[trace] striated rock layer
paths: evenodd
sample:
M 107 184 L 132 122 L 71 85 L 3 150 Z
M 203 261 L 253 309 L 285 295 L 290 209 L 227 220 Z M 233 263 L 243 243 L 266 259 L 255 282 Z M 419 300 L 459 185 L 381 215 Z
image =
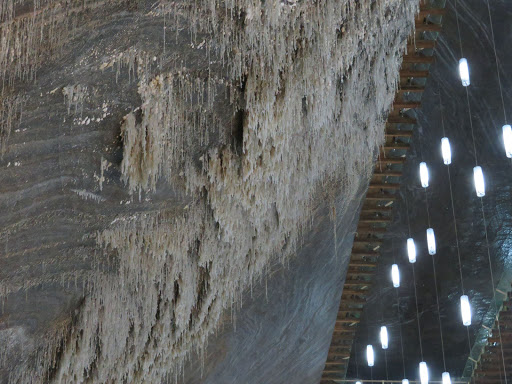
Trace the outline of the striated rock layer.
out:
M 360 200 L 360 186 L 368 180 L 375 152 L 383 138 L 385 117 L 394 97 L 402 52 L 419 4 L 411 0 L 354 1 L 214 0 L 186 1 L 37 1 L 26 6 L 22 0 L 0 4 L 3 90 L 0 112 L 1 186 L 0 242 L 5 245 L 5 267 L 0 273 L 0 292 L 7 306 L 0 334 L 0 341 L 7 344 L 2 372 L 10 382 L 160 382 L 178 379 L 187 357 L 196 350 L 200 355 L 225 312 L 240 304 L 244 292 L 265 275 L 272 262 L 289 260 L 301 245 L 301 238 L 310 230 L 313 210 L 322 199 L 330 202 L 332 218 L 342 217 L 351 202 Z M 23 320 L 30 310 L 19 303 L 23 294 L 36 302 L 38 297 L 54 297 L 59 291 L 64 297 L 58 305 L 35 310 L 36 326 Z

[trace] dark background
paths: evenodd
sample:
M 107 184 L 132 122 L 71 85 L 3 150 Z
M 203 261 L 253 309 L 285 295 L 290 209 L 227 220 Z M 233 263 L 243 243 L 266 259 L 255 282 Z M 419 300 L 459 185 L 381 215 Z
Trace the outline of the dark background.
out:
M 384 244 L 372 296 L 366 305 L 353 349 L 347 377 L 378 378 L 403 379 L 398 315 L 402 323 L 406 376 L 410 379 L 418 379 L 418 364 L 421 360 L 416 313 L 412 268 L 407 259 L 406 242 L 408 235 L 406 200 L 410 219 L 411 235 L 415 239 L 418 255 L 415 267 L 418 304 L 424 359 L 429 365 L 431 380 L 441 380 L 443 363 L 432 259 L 427 250 L 425 231 L 428 227 L 425 194 L 419 179 L 419 163 L 426 160 L 430 174 L 430 185 L 427 190 L 431 222 L 436 234 L 437 250 L 435 257 L 446 367 L 453 377 L 469 376 L 471 372 L 465 369 L 470 347 L 482 340 L 482 321 L 492 314 L 492 287 L 480 199 L 476 197 L 473 181 L 474 153 L 465 88 L 461 85 L 458 73 L 460 51 L 454 0 L 446 2 L 446 14 L 443 18 L 443 30 L 439 36 L 435 56 L 420 109 L 415 113 L 418 123 L 404 169 L 400 197 L 395 204 L 394 220 Z M 483 169 L 486 185 L 486 195 L 483 199 L 495 283 L 510 289 L 510 281 L 507 277 L 512 263 L 510 232 L 512 225 L 511 189 L 512 163 L 505 155 L 501 131 L 504 120 L 486 0 L 459 0 L 457 6 L 463 52 L 469 63 L 471 84 L 468 88 L 478 163 Z M 510 87 L 512 66 L 512 54 L 509 48 L 512 35 L 512 3 L 501 0 L 489 0 L 490 4 L 507 115 L 512 116 Z M 471 302 L 474 321 L 467 331 L 461 322 L 459 300 L 462 294 L 447 169 L 441 158 L 440 141 L 443 136 L 442 116 L 452 149 L 452 163 L 450 168 L 465 290 Z M 400 306 L 390 280 L 390 268 L 395 258 L 400 267 L 402 283 L 398 289 Z M 380 325 L 387 325 L 390 336 L 390 345 L 385 357 L 379 341 Z M 365 350 L 368 343 L 373 343 L 376 353 L 376 362 L 372 371 L 367 367 Z

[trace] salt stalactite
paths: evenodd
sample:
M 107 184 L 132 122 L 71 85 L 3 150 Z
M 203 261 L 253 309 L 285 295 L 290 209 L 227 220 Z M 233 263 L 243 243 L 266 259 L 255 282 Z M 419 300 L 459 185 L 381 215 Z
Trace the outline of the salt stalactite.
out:
M 57 24 L 55 5 L 59 4 L 59 1 L 33 1 L 33 9 L 23 14 L 18 15 L 14 12 L 17 1 L 8 0 L 3 2 L 5 9 L 1 15 L 0 42 L 0 77 L 11 81 L 15 78 L 33 78 L 42 59 L 56 44 L 60 34 L 54 34 Z
M 83 104 L 87 96 L 88 92 L 87 87 L 83 85 L 79 84 L 69 85 L 63 88 L 62 92 L 63 92 L 65 104 L 67 105 L 67 109 L 68 115 L 72 113 L 72 108 L 74 114 L 82 114 L 83 110 Z
M 71 191 L 75 193 L 79 196 L 85 200 L 92 200 L 97 202 L 98 203 L 105 201 L 106 200 L 102 197 L 98 195 L 88 191 L 84 190 L 71 189 Z
M 283 262 L 297 250 L 302 232 L 307 230 L 315 199 L 330 180 L 339 180 L 337 193 L 347 202 L 356 197 L 361 181 L 368 181 L 373 165 L 373 156 L 384 137 L 385 118 L 394 98 L 401 58 L 418 6 L 418 1 L 328 0 L 321 2 L 234 0 L 230 2 L 204 0 L 193 2 L 163 2 L 151 12 L 166 13 L 169 21 L 187 17 L 193 32 L 209 33 L 210 39 L 206 44 L 212 52 L 226 59 L 227 75 L 201 74 L 185 69 L 168 72 L 153 77 L 139 76 L 140 109 L 126 115 L 122 126 L 123 150 L 122 175 L 132 194 L 152 193 L 160 180 L 185 186 L 192 203 L 164 211 L 117 218 L 111 227 L 98 234 L 99 245 L 115 254 L 118 270 L 115 275 L 95 281 L 92 293 L 86 297 L 74 324 L 63 342 L 59 360 L 47 359 L 40 372 L 21 372 L 18 380 L 44 381 L 46 369 L 54 370 L 54 381 L 62 383 L 101 382 L 157 382 L 178 377 L 190 352 L 204 350 L 224 311 L 240 301 L 244 289 L 263 276 L 267 266 L 278 256 Z M 214 118 L 218 86 L 225 84 L 234 89 L 243 83 L 243 109 L 242 151 L 223 141 L 199 154 L 194 151 L 198 142 L 215 130 L 230 131 Z
M 113 9 L 120 4 L 126 3 L 131 0 L 111 0 L 107 2 L 99 0 L 38 0 L 30 1 L 28 6 L 22 7 L 23 13 L 15 14 L 16 6 L 22 2 L 18 0 L 1 0 L 0 5 L 0 77 L 11 82 L 17 79 L 34 79 L 36 72 L 43 60 L 47 59 L 65 43 L 73 29 L 79 27 L 87 18 L 91 9 L 108 6 Z M 107 8 L 103 14 L 109 15 Z
M 99 7 L 108 7 L 103 14 L 109 14 L 108 9 L 112 9 L 131 0 L 111 0 L 107 3 L 99 0 L 39 0 L 27 1 L 25 5 L 22 0 L 1 0 L 0 5 L 0 80 L 3 84 L 0 90 L 0 155 L 5 153 L 13 122 L 18 110 L 20 103 L 5 90 L 18 79 L 35 79 L 37 70 L 43 61 L 53 56 L 68 39 L 73 30 L 83 24 L 92 9 Z M 17 7 L 22 11 L 16 14 Z
M 127 183 L 131 192 L 155 189 L 157 180 L 162 176 L 169 180 L 175 179 L 182 170 L 185 160 L 185 153 L 184 148 L 196 138 L 202 135 L 209 130 L 215 130 L 217 122 L 212 114 L 207 108 L 211 109 L 212 105 L 193 105 L 192 99 L 203 96 L 207 90 L 214 92 L 218 80 L 211 78 L 205 81 L 191 81 L 187 75 L 170 75 L 165 77 L 158 76 L 146 84 L 143 79 L 139 87 L 139 92 L 144 101 L 142 108 L 142 123 L 136 123 L 135 113 L 129 113 L 124 119 L 121 129 L 121 133 L 124 143 L 124 154 L 121 168 L 124 179 Z M 216 93 L 209 93 L 208 100 L 215 100 Z
M 106 180 L 105 175 L 105 171 L 109 169 L 111 165 L 107 160 L 102 157 L 101 159 L 100 166 L 100 175 L 97 177 L 99 185 L 99 190 L 102 191 L 103 189 L 103 184 L 105 181 Z

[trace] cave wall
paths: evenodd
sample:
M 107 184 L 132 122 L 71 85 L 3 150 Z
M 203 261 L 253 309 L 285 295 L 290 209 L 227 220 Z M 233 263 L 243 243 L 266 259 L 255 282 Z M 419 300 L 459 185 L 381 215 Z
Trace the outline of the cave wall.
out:
M 418 3 L 404 0 L 303 2 L 297 1 L 173 1 L 38 1 L 8 1 L 0 7 L 4 88 L 1 97 L 0 241 L 3 245 L 0 293 L 3 301 L 0 340 L 8 346 L 2 354 L 1 378 L 8 382 L 149 382 L 172 381 L 184 374 L 201 381 L 192 368 L 182 368 L 193 351 L 198 353 L 195 365 L 208 367 L 205 345 L 231 311 L 242 320 L 261 304 L 262 282 L 270 279 L 275 299 L 306 292 L 289 287 L 295 272 L 311 283 L 317 271 L 306 277 L 312 244 L 325 244 L 327 220 L 337 222 L 342 240 L 350 233 L 351 223 L 372 169 L 374 153 L 382 140 L 386 115 L 394 96 L 402 53 Z M 313 265 L 320 270 L 336 260 L 326 286 L 320 285 L 330 299 L 320 304 L 315 300 L 291 300 L 307 307 L 299 321 L 303 327 L 312 322 L 312 314 L 337 307 L 336 290 L 327 288 L 339 281 L 348 242 L 341 252 L 325 252 L 325 262 Z M 269 277 L 275 265 L 290 265 L 282 286 Z M 234 332 L 214 342 L 243 343 L 244 336 Z M 274 382 L 282 382 L 292 367 L 275 371 Z M 312 381 L 323 365 L 318 359 L 306 377 Z M 276 328 L 263 339 L 286 334 L 286 327 Z M 320 317 L 329 333 L 334 318 L 327 315 Z M 257 287 L 256 299 L 246 299 L 251 287 Z M 215 378 L 220 365 L 205 376 Z M 258 377 L 248 375 L 244 380 L 258 382 Z M 242 302 L 255 303 L 239 310 Z
M 339 209 L 343 199 L 332 202 L 325 198 L 314 208 L 311 228 L 304 237 L 302 246 L 286 265 L 276 261 L 270 267 L 264 278 L 243 294 L 241 309 L 234 311 L 226 311 L 220 329 L 210 337 L 204 356 L 192 355 L 186 365 L 182 375 L 183 382 L 188 384 L 201 383 L 281 383 L 285 382 L 302 383 L 319 383 L 324 367 L 339 306 L 343 284 L 352 246 L 354 232 L 359 218 L 360 199 L 353 199 L 342 215 L 332 216 L 332 205 Z M 364 193 L 367 187 L 366 181 L 361 181 L 360 192 Z

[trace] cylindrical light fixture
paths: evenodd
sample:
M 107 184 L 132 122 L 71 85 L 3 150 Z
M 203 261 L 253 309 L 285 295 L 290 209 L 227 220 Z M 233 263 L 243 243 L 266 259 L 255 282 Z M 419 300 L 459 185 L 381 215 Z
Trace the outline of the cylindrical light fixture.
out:
M 442 384 L 452 384 L 451 378 L 449 373 L 447 372 L 443 372 L 442 375 Z
M 425 162 L 421 162 L 420 165 L 420 179 L 422 187 L 427 188 L 429 185 L 429 175 L 427 165 Z
M 380 337 L 382 348 L 383 349 L 388 349 L 388 341 L 389 343 L 387 327 L 385 326 L 381 326 L 380 333 Z
M 461 81 L 463 86 L 466 87 L 470 85 L 470 79 L 468 63 L 466 59 L 462 57 L 459 61 L 459 73 Z
M 415 263 L 416 261 L 416 249 L 414 241 L 412 238 L 408 238 L 407 241 L 407 249 L 409 261 L 411 263 Z
M 479 166 L 475 166 L 473 170 L 474 170 L 474 181 L 476 193 L 478 197 L 482 197 L 485 196 L 485 185 L 483 173 L 482 168 Z
M 429 380 L 429 375 L 428 368 L 426 362 L 420 362 L 419 366 L 420 380 L 421 384 L 428 384 Z
M 441 139 L 441 148 L 443 160 L 444 164 L 447 165 L 451 164 L 451 148 L 449 140 L 446 136 Z
M 354 384 L 362 384 L 361 381 L 356 381 L 356 383 Z
M 435 255 L 436 253 L 436 244 L 434 230 L 431 228 L 426 229 L 427 239 L 428 250 L 430 255 Z
M 506 154 L 507 158 L 512 158 L 512 127 L 509 125 L 504 125 L 502 128 L 503 133 L 503 137 Z
M 402 382 L 402 384 L 409 384 L 409 380 L 407 379 L 403 379 Z
M 373 346 L 371 345 L 367 345 L 367 360 L 369 368 L 374 366 L 374 353 Z
M 400 287 L 400 276 L 399 269 L 397 264 L 393 264 L 391 273 L 392 277 L 393 286 L 396 288 Z
M 461 310 L 461 314 L 463 323 L 463 325 L 467 326 L 471 325 L 471 309 L 469 299 L 467 295 L 462 295 L 460 299 Z

